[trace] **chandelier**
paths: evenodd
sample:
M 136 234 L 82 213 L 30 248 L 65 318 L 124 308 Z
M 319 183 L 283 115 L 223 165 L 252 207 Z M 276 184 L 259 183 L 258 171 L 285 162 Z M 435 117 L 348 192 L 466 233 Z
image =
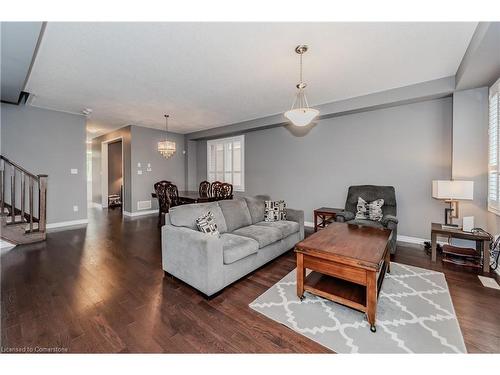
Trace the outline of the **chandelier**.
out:
M 303 80 L 302 69 L 302 56 L 308 49 L 308 45 L 300 45 L 295 48 L 295 52 L 300 55 L 300 82 L 296 86 L 298 90 L 295 98 L 290 110 L 284 113 L 284 116 L 289 120 L 296 126 L 307 126 L 319 113 L 319 111 L 315 109 L 309 107 L 305 93 L 305 89 L 307 85 Z
M 174 155 L 176 151 L 176 143 L 167 139 L 168 133 L 168 121 L 169 115 L 165 114 L 164 116 L 166 120 L 166 136 L 164 141 L 162 141 L 158 142 L 158 151 L 161 155 L 167 159 L 168 159 Z

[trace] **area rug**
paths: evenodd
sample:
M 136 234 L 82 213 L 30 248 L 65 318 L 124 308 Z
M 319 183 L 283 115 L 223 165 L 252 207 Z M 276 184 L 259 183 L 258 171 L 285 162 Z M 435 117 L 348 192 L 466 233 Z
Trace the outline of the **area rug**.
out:
M 380 293 L 377 308 L 377 332 L 371 333 L 365 314 L 306 292 L 304 301 L 300 301 L 296 294 L 296 270 L 291 272 L 249 305 L 252 309 L 289 328 L 338 353 L 466 353 L 466 349 L 453 306 L 446 281 L 443 273 L 392 262 L 391 273 L 386 275 Z

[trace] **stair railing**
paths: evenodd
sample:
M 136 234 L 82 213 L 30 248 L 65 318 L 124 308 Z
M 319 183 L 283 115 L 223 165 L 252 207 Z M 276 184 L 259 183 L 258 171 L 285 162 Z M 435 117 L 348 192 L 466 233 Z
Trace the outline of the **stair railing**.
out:
M 36 231 L 45 233 L 46 229 L 47 181 L 48 176 L 44 174 L 36 175 L 29 172 L 17 164 L 0 154 L 0 212 L 3 216 L 6 208 L 11 207 L 9 212 L 11 219 L 6 225 L 19 224 L 24 223 L 29 224 L 29 229 L 26 229 L 27 234 Z M 6 179 L 8 174 L 10 178 L 10 193 L 7 198 Z M 28 210 L 26 206 L 26 188 L 28 191 Z M 34 222 L 38 221 L 38 229 L 34 229 Z M 35 201 L 35 192 L 38 193 L 37 205 Z M 17 182 L 19 182 L 20 189 L 16 191 Z M 19 195 L 20 206 L 16 206 Z M 10 197 L 10 205 L 8 202 Z M 20 216 L 19 220 L 16 216 Z M 36 218 L 35 214 L 39 215 Z

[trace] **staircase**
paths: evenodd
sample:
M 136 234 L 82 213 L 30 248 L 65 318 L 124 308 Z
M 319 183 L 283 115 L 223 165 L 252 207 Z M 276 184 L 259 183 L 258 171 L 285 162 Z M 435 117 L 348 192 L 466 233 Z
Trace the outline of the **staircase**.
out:
M 46 240 L 46 207 L 47 175 L 34 175 L 2 155 L 0 155 L 0 238 L 14 244 L 24 244 L 42 241 Z M 10 189 L 5 182 L 10 181 Z

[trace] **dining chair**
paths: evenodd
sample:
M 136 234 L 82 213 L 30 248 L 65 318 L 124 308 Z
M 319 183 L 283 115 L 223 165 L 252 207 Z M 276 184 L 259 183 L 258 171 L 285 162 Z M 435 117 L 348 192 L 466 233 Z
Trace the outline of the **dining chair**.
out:
M 171 207 L 174 207 L 180 205 L 181 203 L 179 199 L 179 195 L 177 186 L 174 184 L 170 183 L 167 185 L 167 189 L 168 193 L 171 203 Z
M 158 199 L 159 205 L 159 213 L 158 226 L 162 226 L 164 223 L 164 214 L 168 213 L 171 206 L 171 202 L 168 189 L 170 182 L 164 180 L 158 182 L 154 184 L 154 189 L 156 193 Z
M 219 190 L 218 189 L 219 194 L 218 199 L 223 200 L 228 199 L 232 199 L 233 197 L 233 185 L 228 183 L 222 183 Z
M 214 181 L 211 185 L 210 192 L 210 200 L 217 200 L 219 195 L 220 195 L 220 187 L 221 189 L 222 182 L 218 181 Z
M 210 189 L 211 185 L 210 182 L 206 181 L 202 181 L 199 186 L 199 196 L 202 198 L 209 198 L 210 196 Z

